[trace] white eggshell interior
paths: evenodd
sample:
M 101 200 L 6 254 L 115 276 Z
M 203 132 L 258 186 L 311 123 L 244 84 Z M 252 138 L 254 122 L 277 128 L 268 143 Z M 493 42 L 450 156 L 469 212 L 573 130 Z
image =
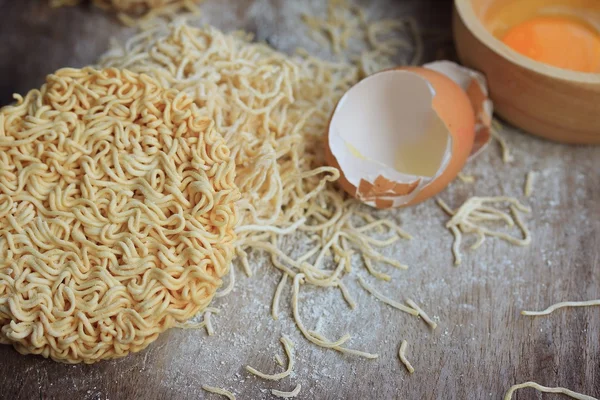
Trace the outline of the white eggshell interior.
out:
M 435 95 L 434 89 L 424 78 L 410 71 L 398 70 L 390 70 L 372 75 L 351 88 L 343 97 L 336 108 L 330 125 L 329 144 L 332 152 L 349 182 L 358 187 L 362 178 L 372 183 L 377 177 L 381 176 L 392 182 L 411 183 L 419 179 L 423 187 L 445 171 L 451 157 L 452 137 L 447 127 L 432 107 L 432 101 Z

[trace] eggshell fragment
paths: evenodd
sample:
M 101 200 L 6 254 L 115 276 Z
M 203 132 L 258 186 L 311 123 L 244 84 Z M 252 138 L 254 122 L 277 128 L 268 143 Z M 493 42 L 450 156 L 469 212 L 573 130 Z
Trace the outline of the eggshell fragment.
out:
M 451 79 L 461 87 L 467 94 L 474 110 L 476 119 L 475 136 L 471 159 L 482 152 L 491 140 L 491 130 L 493 115 L 493 104 L 489 97 L 489 93 L 486 79 L 484 75 L 476 71 L 464 67 L 450 61 L 437 61 L 423 65 L 423 67 L 443 74 Z
M 327 162 L 341 171 L 340 185 L 349 193 L 365 203 L 376 208 L 400 207 L 418 203 L 436 194 L 447 186 L 450 181 L 456 177 L 471 153 L 475 131 L 475 115 L 467 94 L 451 79 L 431 69 L 408 67 L 376 73 L 357 84 L 344 95 L 333 114 L 329 127 L 326 149 Z

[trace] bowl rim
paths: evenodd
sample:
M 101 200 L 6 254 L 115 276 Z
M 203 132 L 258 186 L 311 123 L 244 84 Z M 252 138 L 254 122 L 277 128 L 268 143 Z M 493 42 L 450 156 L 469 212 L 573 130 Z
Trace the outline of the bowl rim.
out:
M 549 65 L 533 60 L 521 54 L 507 46 L 489 32 L 476 14 L 472 6 L 473 0 L 455 0 L 455 9 L 459 17 L 470 32 L 487 47 L 498 55 L 521 67 L 554 79 L 566 80 L 572 82 L 600 84 L 600 73 L 592 73 L 572 71 Z

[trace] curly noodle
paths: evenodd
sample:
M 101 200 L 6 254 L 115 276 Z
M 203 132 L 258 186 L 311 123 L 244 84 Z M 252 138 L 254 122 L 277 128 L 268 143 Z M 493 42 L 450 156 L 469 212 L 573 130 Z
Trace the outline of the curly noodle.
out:
M 24 98 L 16 95 L 17 103 L 0 109 L 0 342 L 12 344 L 21 353 L 40 354 L 58 361 L 76 363 L 121 357 L 144 348 L 162 332 L 192 317 L 208 305 L 228 270 L 233 256 L 237 215 L 234 205 L 240 195 L 235 183 L 235 165 L 228 148 L 210 118 L 201 115 L 190 97 L 173 89 L 165 89 L 151 77 L 122 69 L 63 69 L 50 76 L 40 90 L 32 90 Z

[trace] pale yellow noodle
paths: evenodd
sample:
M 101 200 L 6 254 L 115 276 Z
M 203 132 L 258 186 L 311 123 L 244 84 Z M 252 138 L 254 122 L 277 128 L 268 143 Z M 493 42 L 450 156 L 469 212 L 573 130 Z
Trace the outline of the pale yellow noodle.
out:
M 359 277 L 358 280 L 361 286 L 368 292 L 376 298 L 386 304 L 390 305 L 390 306 L 399 310 L 410 314 L 414 316 L 419 316 L 419 311 L 410 307 L 408 307 L 389 298 L 385 296 L 373 288 L 364 281 L 362 277 Z
M 204 312 L 197 315 L 191 320 L 186 321 L 181 323 L 179 322 L 175 324 L 175 327 L 180 329 L 189 330 L 193 329 L 194 330 L 205 328 L 208 336 L 214 336 L 214 328 L 212 325 L 212 318 L 211 320 L 213 314 L 219 314 L 221 310 L 211 307 L 207 307 Z M 200 318 L 198 317 L 202 317 L 202 322 L 194 322 L 194 320 Z
M 271 390 L 271 392 L 275 397 L 284 398 L 293 398 L 297 397 L 301 390 L 301 384 L 298 384 L 292 391 L 288 392 L 281 391 L 274 389 Z
M 363 9 L 357 6 L 352 5 L 346 0 L 328 0 L 327 5 L 327 10 L 324 17 L 309 15 L 302 15 L 303 21 L 307 27 L 312 38 L 323 46 L 330 47 L 334 54 L 340 56 L 343 50 L 345 56 L 357 62 L 361 71 L 361 75 L 368 75 L 398 65 L 392 58 L 397 57 L 401 50 L 408 50 L 413 52 L 411 59 L 405 63 L 412 65 L 421 65 L 424 49 L 424 42 L 417 22 L 414 18 L 392 19 L 369 21 Z M 353 55 L 349 44 L 353 41 L 364 42 L 366 49 L 362 49 L 361 53 Z M 411 38 L 412 40 L 407 39 L 402 36 Z
M 363 260 L 365 264 L 365 266 L 367 270 L 372 276 L 376 278 L 387 282 L 391 281 L 391 276 L 389 275 L 376 270 L 372 263 L 371 259 L 364 257 Z
M 503 126 L 501 124 L 498 120 L 493 120 L 492 128 L 490 131 L 491 136 L 495 138 L 500 145 L 502 153 L 502 158 L 504 163 L 510 163 L 514 160 L 507 142 L 504 137 L 500 132 L 503 130 Z
M 476 180 L 475 176 L 471 175 L 467 175 L 459 172 L 458 177 L 462 182 L 470 184 L 475 182 Z
M 280 355 L 279 354 L 275 354 L 274 358 L 277 363 L 281 366 L 284 366 L 283 361 Z
M 204 320 L 206 329 L 208 336 L 213 336 L 214 334 L 214 328 L 212 324 L 212 312 L 210 311 L 206 311 L 204 314 Z
M 460 250 L 460 246 L 462 242 L 462 235 L 461 231 L 458 227 L 454 226 L 452 226 L 449 228 L 454 236 L 455 239 L 452 248 L 452 252 L 454 256 L 455 260 L 455 265 L 460 265 L 462 262 L 462 255 Z
M 294 366 L 295 362 L 293 350 L 294 346 L 293 342 L 285 336 L 280 339 L 285 351 L 288 358 L 288 366 L 286 370 L 280 373 L 276 374 L 266 374 L 261 372 L 250 366 L 246 366 L 246 370 L 254 375 L 267 380 L 280 380 L 288 376 L 292 373 Z
M 552 388 L 546 387 L 538 384 L 534 382 L 526 382 L 521 384 L 515 385 L 511 387 L 504 397 L 504 400 L 511 400 L 513 393 L 517 390 L 524 388 L 532 388 L 541 392 L 563 394 L 574 399 L 579 400 L 597 400 L 596 398 L 572 391 L 568 389 L 560 387 Z
M 202 389 L 208 392 L 224 396 L 230 400 L 236 400 L 236 396 L 231 392 L 227 390 L 220 388 L 210 386 L 206 385 L 202 385 Z
M 434 330 L 437 328 L 437 324 L 412 300 L 407 298 L 406 302 L 410 307 L 417 311 L 418 311 L 419 315 L 423 320 L 426 323 Z
M 190 97 L 174 89 L 165 89 L 153 78 L 122 69 L 61 69 L 50 75 L 40 90 L 32 90 L 24 97 L 16 96 L 17 103 L 0 109 L 0 171 L 5 171 L 0 183 L 0 342 L 12 344 L 20 353 L 40 354 L 58 361 L 74 363 L 116 358 L 146 348 L 162 331 L 180 325 L 208 306 L 228 269 L 234 253 L 235 227 L 238 215 L 234 205 L 240 195 L 235 183 L 235 165 L 228 149 L 210 117 L 202 115 Z M 210 313 L 205 325 L 210 327 Z
M 286 285 L 289 275 L 285 273 L 284 273 L 281 280 L 277 287 L 273 298 L 272 305 L 272 311 L 271 313 L 274 320 L 278 319 L 280 297 L 283 290 Z
M 525 316 L 541 316 L 548 315 L 558 309 L 568 307 L 581 307 L 600 306 L 600 299 L 595 300 L 576 302 L 563 302 L 557 303 L 549 307 L 545 310 L 541 311 L 522 311 L 521 314 Z
M 437 199 L 438 204 L 451 218 L 446 227 L 453 233 L 455 240 L 452 249 L 455 259 L 455 264 L 458 265 L 463 261 L 460 249 L 463 234 L 473 233 L 478 235 L 478 239 L 471 247 L 472 251 L 482 245 L 486 237 L 496 237 L 518 246 L 529 246 L 532 240 L 530 232 L 521 217 L 521 213 L 530 213 L 531 209 L 512 197 L 501 196 L 499 197 L 470 197 L 458 210 L 452 210 L 442 199 Z M 483 223 L 503 221 L 509 227 L 516 225 L 522 232 L 522 239 L 503 232 L 487 228 Z M 512 216 L 496 208 L 500 205 L 507 205 L 511 212 Z
M 410 374 L 414 373 L 415 370 L 407 359 L 405 355 L 405 352 L 408 345 L 408 343 L 406 340 L 402 340 L 398 355 L 402 363 L 403 363 Z
M 448 204 L 441 199 L 440 198 L 436 198 L 436 201 L 442 210 L 445 212 L 450 216 L 454 216 L 455 214 L 453 210 L 448 206 Z
M 223 289 L 215 293 L 215 297 L 217 298 L 224 297 L 230 294 L 233 290 L 235 286 L 235 268 L 230 268 L 229 277 L 229 282 L 227 286 Z
M 333 346 L 332 348 L 342 353 L 362 357 L 368 359 L 378 359 L 379 355 L 352 349 L 345 348 L 340 346 Z M 314 331 L 310 331 L 310 334 L 316 338 L 323 341 L 329 342 L 329 340 L 324 336 Z
M 529 171 L 527 174 L 524 189 L 524 193 L 526 197 L 530 197 L 533 193 L 534 185 L 536 177 L 536 172 L 534 171 Z
M 342 282 L 338 282 L 338 286 L 341 292 L 344 299 L 348 305 L 352 310 L 356 309 L 357 306 L 355 301 L 350 294 L 347 288 Z
M 304 278 L 304 274 L 297 274 L 293 282 L 292 309 L 295 322 L 299 329 L 307 340 L 319 346 L 327 348 L 334 348 L 340 346 L 351 338 L 348 334 L 343 335 L 341 338 L 334 342 L 318 338 L 306 329 L 299 314 L 299 302 L 298 300 L 300 285 Z
M 377 248 L 390 245 L 399 239 L 410 237 L 388 219 L 380 225 L 389 233 L 384 240 L 370 237 L 378 226 L 364 227 L 370 223 L 356 201 L 345 198 L 334 184 L 340 175 L 337 169 L 325 166 L 322 141 L 332 111 L 339 99 L 360 77 L 359 68 L 345 63 L 326 62 L 307 55 L 292 58 L 259 43 L 250 43 L 247 35 L 223 33 L 212 27 L 194 28 L 179 20 L 168 24 L 159 22 L 132 38 L 122 46 L 116 45 L 102 58 L 101 65 L 125 68 L 149 74 L 164 84 L 182 91 L 192 97 L 206 116 L 212 118 L 228 144 L 237 169 L 237 183 L 243 198 L 238 204 L 240 219 L 237 229 L 236 255 L 248 275 L 252 274 L 247 254 L 255 251 L 266 252 L 271 258 L 271 264 L 295 280 L 302 273 L 306 285 L 339 288 L 350 306 L 356 305 L 340 282 L 352 269 L 351 255 L 355 250 L 369 260 L 405 269 L 399 261 L 385 257 Z M 291 250 L 281 251 L 285 236 L 292 236 L 302 249 L 302 255 L 295 255 Z M 323 341 L 303 329 L 303 334 L 314 343 L 332 348 L 340 346 L 349 336 L 335 342 Z M 300 316 L 295 312 L 296 323 L 303 328 Z

